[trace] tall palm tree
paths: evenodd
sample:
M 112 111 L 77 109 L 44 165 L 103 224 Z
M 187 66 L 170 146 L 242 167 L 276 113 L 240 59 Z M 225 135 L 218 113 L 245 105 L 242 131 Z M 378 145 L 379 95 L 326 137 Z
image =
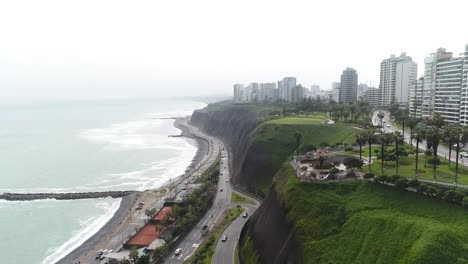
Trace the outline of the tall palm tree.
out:
M 459 137 L 461 133 L 460 128 L 459 130 L 459 125 L 455 124 L 448 124 L 443 131 L 443 136 L 444 142 L 448 144 L 449 151 L 449 155 L 448 164 L 450 168 L 451 160 L 452 146 L 459 141 Z
M 388 145 L 392 142 L 392 138 L 390 134 L 389 133 L 385 133 L 385 131 L 381 130 L 378 136 L 378 139 L 381 145 L 381 172 L 383 175 L 384 165 L 384 156 L 385 152 L 384 150 L 384 146 Z
M 393 141 L 395 144 L 395 152 L 396 170 L 396 174 L 399 175 L 399 146 L 403 144 L 404 144 L 404 138 L 400 133 L 399 131 L 395 131 L 392 136 L 393 136 Z
M 465 127 L 458 126 L 458 133 L 459 133 L 456 144 L 457 144 L 456 149 L 456 157 L 455 178 L 455 182 L 457 182 L 458 176 L 458 164 L 460 144 L 466 144 L 468 141 L 468 129 Z
M 377 116 L 380 120 L 380 124 L 383 128 L 383 119 L 385 116 L 384 112 L 383 111 L 379 111 L 377 115 Z
M 443 133 L 442 129 L 435 126 L 432 126 L 427 132 L 426 137 L 427 141 L 431 143 L 433 151 L 433 178 L 436 179 L 437 160 L 437 156 L 438 148 L 440 141 L 443 137 Z
M 425 136 L 425 131 L 422 126 L 416 126 L 414 130 L 414 133 L 412 137 L 416 142 L 416 157 L 415 170 L 416 176 L 418 176 L 418 172 L 419 152 L 419 142 L 420 144 L 423 140 Z
M 418 124 L 420 122 L 414 117 L 409 117 L 407 123 L 410 129 L 410 145 L 412 146 L 413 137 L 413 133 L 415 128 Z
M 374 128 L 369 128 L 365 133 L 366 140 L 368 144 L 369 148 L 369 161 L 368 159 L 369 167 L 369 171 L 371 171 L 371 166 L 372 160 L 371 162 L 372 148 L 372 143 L 374 142 L 375 138 L 375 132 Z
M 362 160 L 362 145 L 366 143 L 367 141 L 367 131 L 359 131 L 356 136 L 356 143 L 359 144 L 359 150 L 360 160 Z

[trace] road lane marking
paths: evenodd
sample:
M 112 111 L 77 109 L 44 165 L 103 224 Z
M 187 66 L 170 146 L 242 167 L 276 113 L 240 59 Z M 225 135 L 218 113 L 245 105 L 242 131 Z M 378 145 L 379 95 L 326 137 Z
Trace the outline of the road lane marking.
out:
M 181 254 L 178 259 L 179 261 L 183 255 L 184 254 Z
M 192 246 L 192 247 L 196 248 L 201 244 L 194 243 Z
M 186 256 L 183 261 L 186 261 L 189 257 L 190 256 Z
M 173 255 L 172 259 L 174 259 L 175 255 Z

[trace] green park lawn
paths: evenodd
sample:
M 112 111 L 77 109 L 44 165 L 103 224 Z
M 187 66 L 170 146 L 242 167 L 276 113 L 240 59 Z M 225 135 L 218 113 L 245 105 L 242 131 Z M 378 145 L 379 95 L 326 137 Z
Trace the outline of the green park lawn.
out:
M 436 180 L 441 181 L 452 183 L 454 182 L 455 168 L 455 162 L 451 162 L 451 166 L 449 168 L 448 163 L 445 159 L 441 158 L 441 164 L 438 165 L 437 169 L 437 173 Z M 401 157 L 400 160 L 399 175 L 407 177 L 415 177 L 416 175 L 415 170 L 416 156 L 409 156 L 407 157 Z M 418 164 L 419 178 L 428 179 L 433 180 L 433 165 L 428 163 L 425 168 L 425 156 L 420 154 Z M 468 167 L 459 164 L 458 177 L 458 183 L 461 184 L 468 185 Z M 388 175 L 396 175 L 396 161 L 384 161 L 384 167 L 383 174 Z M 382 174 L 381 160 L 374 160 L 371 172 L 378 175 Z M 369 166 L 365 166 L 362 170 L 369 173 Z
M 301 125 L 318 124 L 322 123 L 324 119 L 323 117 L 311 117 L 306 116 L 302 117 L 289 117 L 274 119 L 266 122 L 266 123 L 270 124 L 274 124 L 293 125 Z

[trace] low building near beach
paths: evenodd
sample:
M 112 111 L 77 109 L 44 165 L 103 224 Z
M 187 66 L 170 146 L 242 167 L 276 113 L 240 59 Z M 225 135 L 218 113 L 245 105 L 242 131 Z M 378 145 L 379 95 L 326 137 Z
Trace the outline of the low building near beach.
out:
M 151 220 L 151 222 L 157 224 L 162 222 L 166 217 L 172 213 L 173 207 L 171 206 L 165 206 L 159 210 L 153 217 Z M 172 223 L 175 222 L 175 218 L 174 216 L 170 216 L 168 220 L 170 222 L 168 223 Z
M 154 224 L 150 223 L 151 224 L 147 224 L 141 229 L 125 244 L 124 243 L 124 248 L 130 249 L 133 247 L 137 247 L 139 248 L 144 247 L 148 247 L 155 239 L 159 238 L 161 233 L 164 229 L 164 227 L 158 224 Z

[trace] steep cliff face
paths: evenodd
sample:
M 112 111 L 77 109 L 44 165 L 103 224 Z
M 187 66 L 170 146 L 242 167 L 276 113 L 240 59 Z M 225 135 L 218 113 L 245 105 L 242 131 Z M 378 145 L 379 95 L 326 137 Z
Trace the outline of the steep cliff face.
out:
M 233 183 L 238 185 L 245 186 L 250 178 L 250 174 L 240 174 L 251 143 L 250 137 L 252 132 L 262 120 L 261 116 L 250 108 L 242 106 L 231 105 L 216 111 L 213 111 L 208 108 L 197 110 L 192 114 L 191 122 L 198 127 L 209 134 L 221 138 L 224 142 L 230 153 L 231 162 L 230 163 L 230 169 Z
M 271 190 L 268 194 L 264 201 L 251 218 L 244 228 L 240 240 L 240 245 L 243 246 L 248 240 L 252 241 L 259 263 L 284 264 L 290 264 L 303 263 L 302 256 L 301 245 L 296 241 L 294 228 L 286 221 L 286 212 L 280 203 L 278 195 L 275 190 Z M 241 254 L 242 263 L 249 264 L 254 264 L 248 261 L 251 257 Z

